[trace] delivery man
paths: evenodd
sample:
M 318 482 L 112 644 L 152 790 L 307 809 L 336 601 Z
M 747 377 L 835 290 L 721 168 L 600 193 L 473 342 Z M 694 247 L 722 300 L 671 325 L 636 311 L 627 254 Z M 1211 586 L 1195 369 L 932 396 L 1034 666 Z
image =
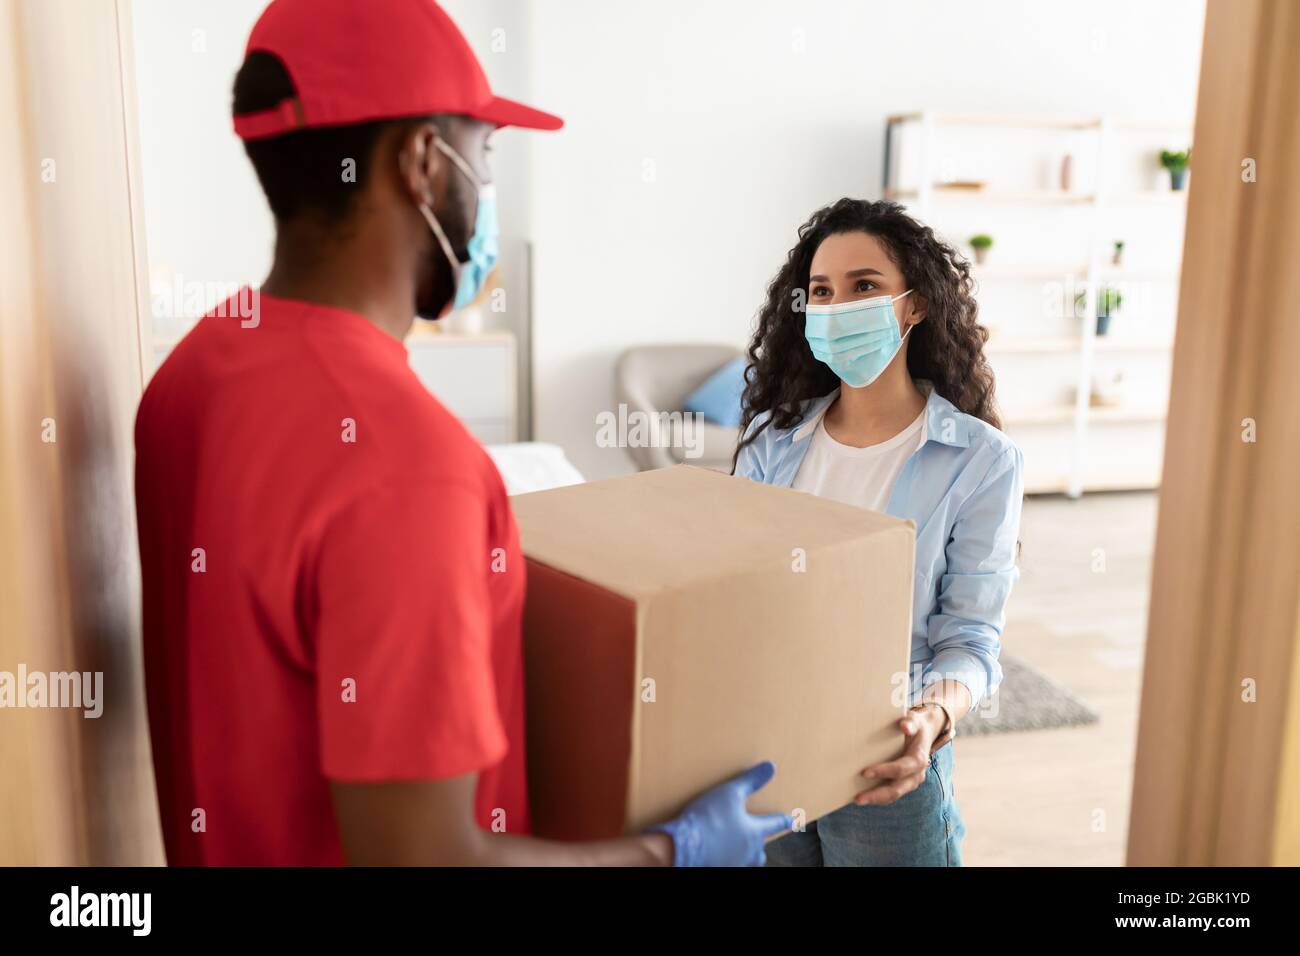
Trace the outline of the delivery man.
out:
M 254 27 L 234 90 L 234 121 L 277 221 L 274 265 L 251 310 L 222 307 L 200 321 L 155 374 L 138 412 L 136 489 L 142 569 L 147 700 L 166 851 L 172 864 L 761 864 L 764 839 L 790 826 L 789 817 L 749 815 L 744 800 L 774 772 L 765 763 L 695 799 L 680 817 L 647 834 L 587 844 L 561 844 L 528 837 L 521 626 L 525 564 L 504 487 L 487 454 L 411 373 L 402 341 L 414 314 L 433 319 L 474 298 L 497 253 L 494 197 L 485 154 L 489 133 L 503 125 L 557 130 L 561 119 L 495 95 L 463 36 L 433 0 L 274 0 Z

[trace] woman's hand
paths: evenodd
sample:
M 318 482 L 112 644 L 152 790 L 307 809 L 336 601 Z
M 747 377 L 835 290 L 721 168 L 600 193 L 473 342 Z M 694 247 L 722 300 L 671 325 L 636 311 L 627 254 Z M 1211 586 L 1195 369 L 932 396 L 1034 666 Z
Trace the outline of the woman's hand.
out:
M 859 805 L 880 805 L 892 803 L 916 789 L 923 783 L 930 764 L 930 749 L 945 727 L 947 718 L 942 708 L 934 704 L 927 704 L 922 709 L 908 712 L 898 723 L 905 737 L 905 751 L 899 758 L 867 767 L 861 772 L 864 778 L 883 781 L 877 786 L 858 794 L 854 801 Z

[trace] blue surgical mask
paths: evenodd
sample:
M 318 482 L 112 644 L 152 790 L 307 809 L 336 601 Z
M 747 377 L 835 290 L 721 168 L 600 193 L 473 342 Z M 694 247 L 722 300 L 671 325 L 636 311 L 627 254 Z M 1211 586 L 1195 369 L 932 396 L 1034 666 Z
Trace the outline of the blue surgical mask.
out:
M 467 243 L 468 260 L 462 263 L 457 257 L 444 231 L 430 207 L 423 203 L 419 207 L 441 247 L 451 266 L 456 285 L 455 295 L 451 305 L 452 310 L 463 308 L 477 297 L 497 262 L 499 251 L 499 236 L 495 188 L 493 184 L 482 183 L 469 165 L 454 149 L 439 138 L 434 143 L 477 188 L 477 207 L 474 229 Z M 434 319 L 439 316 L 420 315 L 424 318 Z
M 899 323 L 892 303 L 911 293 L 910 289 L 896 297 L 882 296 L 830 305 L 810 304 L 805 307 L 805 335 L 814 357 L 826 365 L 847 385 L 857 388 L 868 386 L 878 378 L 893 360 L 907 334 L 900 336 Z

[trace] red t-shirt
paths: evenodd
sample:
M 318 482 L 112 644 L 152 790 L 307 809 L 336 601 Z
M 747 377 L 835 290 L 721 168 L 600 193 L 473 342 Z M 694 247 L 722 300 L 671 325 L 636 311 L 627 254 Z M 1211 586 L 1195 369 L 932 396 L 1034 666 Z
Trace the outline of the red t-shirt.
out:
M 480 826 L 527 833 L 521 621 L 525 574 L 516 528 L 499 474 L 487 454 L 410 371 L 404 346 L 359 314 L 262 295 L 257 324 L 217 312 L 204 318 L 163 363 L 145 392 L 136 421 L 136 491 L 142 569 L 146 687 L 157 788 L 168 860 L 175 865 L 343 863 L 328 781 L 437 780 L 480 771 L 475 810 Z

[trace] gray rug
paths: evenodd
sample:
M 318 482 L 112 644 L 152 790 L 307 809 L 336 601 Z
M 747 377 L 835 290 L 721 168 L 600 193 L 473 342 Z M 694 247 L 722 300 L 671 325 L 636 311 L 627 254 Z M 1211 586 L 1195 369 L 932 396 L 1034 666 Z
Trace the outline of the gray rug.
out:
M 1071 693 L 1024 662 L 1012 657 L 1002 656 L 1000 660 L 1004 674 L 1003 681 L 993 701 L 963 718 L 958 724 L 957 736 L 974 736 L 1018 731 L 1039 730 L 1093 724 L 1099 720 L 1099 715 Z

